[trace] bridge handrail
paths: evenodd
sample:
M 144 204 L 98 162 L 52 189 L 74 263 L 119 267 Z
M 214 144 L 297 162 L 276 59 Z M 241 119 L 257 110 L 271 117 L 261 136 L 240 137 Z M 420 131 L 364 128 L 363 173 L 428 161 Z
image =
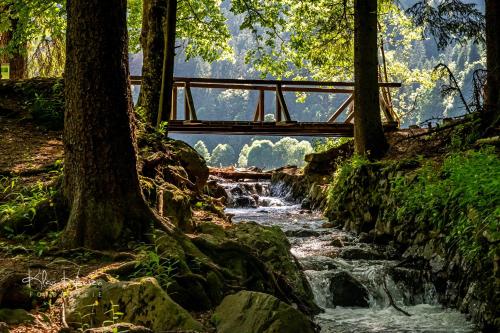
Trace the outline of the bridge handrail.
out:
M 325 86 L 335 87 L 333 86 L 346 87 L 354 87 L 355 83 L 353 82 L 321 81 L 304 81 L 282 80 L 273 80 L 251 79 L 229 79 L 207 78 L 174 77 L 174 83 L 184 83 L 217 84 L 232 85 L 230 84 L 253 85 L 276 85 L 299 86 L 313 86 L 318 87 Z M 392 88 L 397 88 L 402 86 L 402 84 L 398 82 L 379 82 L 379 87 Z M 142 81 L 142 76 L 131 76 L 131 81 L 138 83 Z

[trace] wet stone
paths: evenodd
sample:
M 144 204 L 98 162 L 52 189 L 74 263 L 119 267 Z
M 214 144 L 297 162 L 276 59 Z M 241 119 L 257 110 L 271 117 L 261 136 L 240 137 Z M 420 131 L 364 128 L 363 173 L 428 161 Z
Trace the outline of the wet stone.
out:
M 332 303 L 334 306 L 357 307 L 368 307 L 369 305 L 368 301 L 369 297 L 368 290 L 355 278 L 349 273 L 345 271 L 341 271 L 334 274 L 331 278 L 330 290 L 332 297 Z

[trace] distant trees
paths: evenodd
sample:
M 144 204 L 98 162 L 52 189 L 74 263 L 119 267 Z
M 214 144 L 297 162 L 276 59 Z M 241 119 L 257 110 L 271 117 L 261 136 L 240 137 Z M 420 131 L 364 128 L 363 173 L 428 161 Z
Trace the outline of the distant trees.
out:
M 200 140 L 194 145 L 194 149 L 207 161 L 211 160 L 210 159 L 210 154 L 204 142 Z
M 230 166 L 235 164 L 236 158 L 236 154 L 232 146 L 228 144 L 219 144 L 213 150 L 209 161 L 209 165 L 216 167 L 225 166 Z
M 301 167 L 305 165 L 304 159 L 305 155 L 313 152 L 312 145 L 307 141 L 299 141 L 293 138 L 285 137 L 275 143 L 269 140 L 256 140 L 251 143 L 251 145 L 244 145 L 240 153 L 238 160 L 238 166 L 243 167 L 247 167 L 254 166 L 265 169 L 271 169 L 288 165 L 295 165 Z

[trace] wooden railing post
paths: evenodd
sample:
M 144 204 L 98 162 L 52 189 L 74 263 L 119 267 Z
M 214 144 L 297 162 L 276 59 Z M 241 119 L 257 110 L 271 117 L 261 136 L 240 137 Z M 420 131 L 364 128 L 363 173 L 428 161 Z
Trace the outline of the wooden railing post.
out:
M 265 92 L 264 90 L 260 90 L 259 93 L 259 117 L 261 122 L 264 122 L 265 118 Z
M 190 84 L 189 82 L 185 82 L 185 120 L 192 120 L 196 121 L 197 119 L 194 103 L 191 90 L 190 88 Z
M 177 105 L 178 91 L 178 87 L 174 84 L 172 88 L 173 89 L 172 94 L 172 100 L 171 111 L 169 117 L 169 121 L 173 120 L 177 120 Z
M 281 122 L 282 118 L 281 111 L 281 104 L 280 102 L 278 90 L 279 84 L 277 84 L 276 87 L 276 108 L 275 121 L 277 122 Z
M 277 84 L 276 88 L 277 88 L 276 94 L 277 96 L 277 102 L 279 105 L 279 111 L 278 109 L 279 115 L 279 121 L 277 118 L 277 122 L 281 121 L 281 114 L 282 112 L 285 117 L 285 121 L 288 122 L 292 122 L 284 97 L 281 84 Z

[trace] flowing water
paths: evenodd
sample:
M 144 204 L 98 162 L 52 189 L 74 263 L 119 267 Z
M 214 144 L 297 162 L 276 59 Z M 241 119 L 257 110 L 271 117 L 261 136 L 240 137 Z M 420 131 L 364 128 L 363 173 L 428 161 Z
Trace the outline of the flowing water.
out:
M 445 308 L 438 304 L 434 286 L 425 279 L 425 272 L 409 268 L 399 267 L 398 254 L 395 249 L 363 243 L 354 235 L 340 230 L 322 227 L 325 221 L 320 214 L 301 209 L 301 206 L 287 201 L 286 189 L 282 187 L 271 187 L 270 183 L 225 183 L 221 184 L 229 194 L 229 203 L 227 213 L 233 215 L 233 222 L 252 221 L 269 226 L 279 226 L 287 235 L 292 245 L 292 252 L 299 260 L 304 268 L 314 294 L 316 303 L 325 310 L 315 318 L 323 333 L 369 332 L 477 332 L 475 326 L 462 314 L 456 310 Z M 392 303 L 412 316 L 407 316 L 390 304 L 392 299 Z

